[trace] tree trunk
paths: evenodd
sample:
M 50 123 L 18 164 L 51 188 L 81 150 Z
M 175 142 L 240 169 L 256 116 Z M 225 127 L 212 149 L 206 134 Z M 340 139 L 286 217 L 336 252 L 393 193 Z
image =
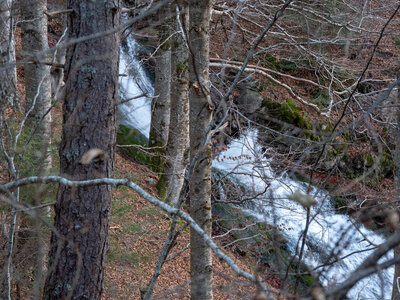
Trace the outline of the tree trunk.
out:
M 206 128 L 209 126 L 212 116 L 213 108 L 210 98 L 209 65 L 209 28 L 211 5 L 211 0 L 189 0 L 190 20 L 189 33 L 190 53 L 189 72 L 190 88 L 189 92 L 190 106 L 190 150 L 191 162 L 195 156 L 196 158 L 190 172 L 190 212 L 192 217 L 207 234 L 211 236 L 211 227 L 212 223 L 211 214 L 211 165 L 212 161 L 211 144 L 210 142 L 205 143 Z M 191 298 L 195 300 L 200 299 L 204 300 L 213 299 L 212 286 L 212 260 L 211 251 L 202 238 L 192 230 L 190 239 L 191 247 Z
M 46 57 L 37 55 L 39 52 L 48 50 L 47 29 L 47 18 L 43 11 L 45 11 L 47 1 L 43 0 L 32 0 L 30 1 L 19 1 L 20 5 L 21 15 L 23 19 L 22 26 L 22 48 L 25 56 L 29 55 L 40 61 L 47 61 Z M 25 112 L 34 107 L 29 117 L 32 122 L 38 122 L 51 105 L 51 93 L 50 66 L 30 62 L 24 64 L 26 97 L 25 102 Z M 50 114 L 47 114 L 41 124 L 39 133 L 47 140 L 50 136 Z
M 25 112 L 30 111 L 28 121 L 29 130 L 33 129 L 40 120 L 40 124 L 36 131 L 34 139 L 35 148 L 30 163 L 31 166 L 23 176 L 36 175 L 44 175 L 51 168 L 51 159 L 48 151 L 51 138 L 51 116 L 50 112 L 46 113 L 51 105 L 51 91 L 50 66 L 29 62 L 24 64 L 25 78 Z M 47 16 L 42 12 L 46 10 L 47 0 L 34 0 L 30 1 L 19 1 L 22 20 L 22 48 L 25 56 L 32 55 L 37 61 L 47 61 L 49 60 L 37 53 L 48 50 L 47 27 Z M 36 153 L 42 153 L 38 156 Z
M 152 102 L 151 123 L 149 138 L 149 147 L 162 146 L 166 144 L 168 138 L 168 134 L 170 99 L 171 56 L 171 52 L 170 48 L 164 45 L 158 51 L 156 55 L 155 77 L 154 94 L 157 98 L 154 98 Z
M 151 167 L 156 172 L 162 172 L 164 168 L 165 145 L 167 144 L 170 113 L 170 92 L 171 70 L 171 50 L 169 36 L 170 32 L 169 5 L 167 5 L 161 10 L 160 14 L 165 17 L 162 25 L 158 26 L 159 44 L 159 48 L 155 56 L 156 65 L 155 66 L 155 75 L 154 94 L 157 98 L 153 98 L 151 109 L 151 122 L 149 138 L 149 147 L 163 147 L 161 148 L 154 149 L 154 156 L 151 160 Z
M 169 130 L 164 173 L 160 180 L 165 177 L 167 183 L 166 202 L 175 205 L 178 201 L 179 196 L 184 180 L 184 174 L 187 161 L 184 153 L 188 150 L 189 142 L 189 104 L 188 91 L 189 87 L 188 76 L 188 67 L 189 52 L 182 32 L 177 34 L 172 38 L 171 49 L 172 56 L 171 59 L 171 104 Z M 188 7 L 181 8 L 180 16 L 180 20 L 175 29 L 180 32 L 182 26 L 186 33 L 189 20 Z
M 35 134 L 27 149 L 24 160 L 21 165 L 17 163 L 19 176 L 44 175 L 48 172 L 51 166 L 51 161 L 49 152 L 50 136 L 50 113 L 45 115 L 51 104 L 50 85 L 50 67 L 43 65 L 39 65 L 29 62 L 24 65 L 25 75 L 26 106 L 25 111 L 29 113 L 28 121 L 23 129 L 27 137 L 36 128 Z M 25 254 L 24 249 L 30 247 L 29 243 L 35 243 L 36 251 L 30 251 L 31 259 L 22 266 L 14 265 L 15 274 L 21 274 L 35 270 L 34 299 L 40 298 L 40 288 L 43 282 L 43 263 L 47 245 L 41 242 L 41 227 L 38 218 L 32 219 L 23 214 L 18 214 L 18 210 L 12 208 L 12 218 L 9 236 L 10 240 L 15 236 L 14 250 L 10 246 L 10 254 L 13 259 L 17 260 Z M 46 8 L 46 0 L 33 0 L 31 1 L 18 1 L 21 14 L 22 40 L 22 47 L 26 59 L 30 55 L 37 55 L 40 51 L 48 50 L 47 33 L 47 19 L 43 12 Z M 19 194 L 26 201 L 33 205 L 38 206 L 45 196 L 40 185 L 32 187 L 24 187 Z M 14 275 L 17 284 L 24 284 L 19 275 Z M 37 214 L 42 214 L 44 210 L 35 210 Z M 36 125 L 40 119 L 40 126 Z
M 89 40 L 72 46 L 67 49 L 65 98 L 63 106 L 63 125 L 62 140 L 59 151 L 61 175 L 70 179 L 79 180 L 108 177 L 112 176 L 115 153 L 116 123 L 116 103 L 118 91 L 119 33 Z M 49 262 L 49 268 L 44 291 L 44 299 L 100 299 L 103 288 L 103 262 L 107 247 L 108 227 L 111 205 L 111 187 L 106 185 L 80 188 L 71 188 L 60 184 L 55 207 L 55 228 L 63 238 L 52 232 Z M 74 11 L 68 15 L 69 38 L 78 38 L 107 30 L 120 25 L 120 0 L 92 1 L 68 0 L 68 8 Z M 91 148 L 93 156 L 85 155 Z
M 400 205 L 400 108 L 397 108 L 397 114 L 396 116 L 397 122 L 394 133 L 395 143 L 395 152 L 394 156 L 395 168 L 394 172 L 395 186 L 395 195 L 397 203 L 398 208 Z M 400 300 L 400 263 L 396 263 L 395 266 L 392 295 L 392 300 Z M 394 257 L 400 257 L 400 244 L 394 248 Z M 398 99 L 397 100 L 397 104 L 400 104 L 400 83 L 397 90 Z M 397 230 L 400 230 L 399 225 Z M 400 77 L 400 70 L 398 75 Z
M 6 0 L 0 0 L 0 111 L 4 112 L 7 105 L 14 106 L 14 104 L 19 111 L 19 101 L 17 95 L 16 82 L 17 84 L 16 70 L 15 65 L 10 65 L 15 63 L 15 45 L 13 30 L 13 20 L 11 14 L 10 15 L 12 1 Z
M 12 144 L 12 140 L 5 129 L 6 112 L 11 112 L 7 109 L 10 108 L 15 111 L 20 109 L 19 100 L 17 94 L 17 82 L 15 62 L 15 48 L 13 16 L 13 1 L 7 0 L 0 0 L 0 130 L 0 139 L 2 139 L 2 144 Z M 6 245 L 4 245 L 3 268 L 2 279 L 0 283 L 1 299 L 11 299 L 11 286 L 12 288 L 11 276 L 13 273 L 12 262 L 15 240 L 15 235 L 17 215 L 17 211 L 14 207 L 11 211 L 11 218 L 6 217 L 9 222 L 9 228 Z M 15 169 L 14 160 L 8 162 L 8 169 L 12 179 L 17 179 L 17 173 Z M 19 201 L 19 188 L 14 193 L 15 201 Z M 3 152 L 0 152 L 0 158 L 3 159 Z M 2 229 L 5 233 L 6 226 Z M 4 215 L 1 213 L 2 221 Z M 3 147 L 2 151 L 6 151 Z

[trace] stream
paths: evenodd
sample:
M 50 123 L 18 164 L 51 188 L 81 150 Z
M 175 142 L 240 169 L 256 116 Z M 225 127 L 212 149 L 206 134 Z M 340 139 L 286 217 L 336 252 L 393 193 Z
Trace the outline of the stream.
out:
M 300 204 L 288 199 L 288 195 L 292 194 L 296 191 L 306 192 L 307 187 L 305 183 L 291 179 L 286 173 L 278 175 L 274 173 L 257 142 L 257 130 L 253 129 L 248 131 L 230 144 L 228 149 L 220 154 L 218 160 L 213 160 L 213 167 L 222 172 L 227 173 L 247 187 L 250 195 L 263 191 L 269 186 L 264 196 L 255 200 L 251 209 L 241 209 L 256 218 L 261 222 L 265 222 L 278 228 L 286 238 L 289 249 L 293 254 L 306 224 L 306 211 Z M 319 279 L 324 286 L 328 287 L 344 280 L 371 253 L 373 247 L 384 242 L 385 238 L 357 223 L 347 215 L 339 214 L 334 211 L 328 192 L 314 187 L 311 193 L 318 204 L 311 209 L 311 221 L 307 237 L 303 259 L 317 274 L 321 273 Z M 120 76 L 120 94 L 122 99 L 134 97 L 145 93 L 150 96 L 154 95 L 152 84 L 148 78 L 144 69 L 135 56 L 139 45 L 135 40 L 129 37 L 126 46 L 121 48 L 120 73 L 128 76 Z M 393 275 L 393 267 L 364 279 L 351 289 L 348 295 L 348 299 L 390 299 L 391 295 Z M 145 97 L 141 97 L 119 106 L 120 123 L 139 130 L 148 138 L 150 123 L 150 108 L 151 100 Z M 331 252 L 343 259 L 324 266 L 327 262 Z M 231 157 L 236 159 L 222 159 Z M 338 254 L 337 249 L 342 249 Z

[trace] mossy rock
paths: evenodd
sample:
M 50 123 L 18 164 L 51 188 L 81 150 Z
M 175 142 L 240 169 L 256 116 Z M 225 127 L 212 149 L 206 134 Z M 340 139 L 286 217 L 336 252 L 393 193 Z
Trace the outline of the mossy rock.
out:
M 117 143 L 120 145 L 140 145 L 146 147 L 148 146 L 148 140 L 139 130 L 127 127 L 121 124 L 117 133 Z M 138 162 L 142 164 L 148 165 L 149 161 L 149 157 L 142 149 L 135 147 L 121 147 L 120 150 L 124 153 Z
M 390 153 L 385 151 L 381 154 L 374 152 L 370 152 L 359 154 L 355 156 L 343 155 L 342 161 L 342 165 L 339 163 L 340 171 L 348 178 L 357 178 L 367 174 L 367 175 L 363 181 L 366 185 L 373 188 L 380 183 L 382 179 L 392 177 L 394 173 L 394 162 L 392 157 Z M 336 153 L 332 151 L 331 157 L 336 156 Z
M 394 162 L 390 154 L 386 152 L 384 152 L 380 157 L 378 154 L 372 153 L 365 153 L 361 155 L 363 161 L 366 168 L 371 168 L 377 165 L 376 169 L 374 171 L 376 175 L 379 175 L 383 177 L 388 177 L 392 175 L 393 173 L 394 166 Z
M 266 108 L 266 113 L 272 117 L 278 120 L 295 126 L 299 128 L 304 129 L 310 130 L 312 127 L 310 123 L 306 120 L 304 118 L 301 113 L 301 108 L 295 105 L 295 104 L 291 99 L 287 99 L 286 103 L 278 104 L 280 103 L 272 102 L 265 98 L 263 101 L 262 106 Z M 282 127 L 280 124 L 278 127 Z
M 264 56 L 264 66 L 271 69 L 281 72 L 285 72 L 293 70 L 297 70 L 301 68 L 295 63 L 291 61 L 283 59 L 279 59 L 276 57 L 268 53 Z
M 287 131 L 287 128 L 293 127 L 299 129 L 296 134 L 307 138 L 312 141 L 318 141 L 319 139 L 317 135 L 313 131 L 313 126 L 310 121 L 306 120 L 303 116 L 301 108 L 297 106 L 291 99 L 287 99 L 285 103 L 280 104 L 269 100 L 266 98 L 264 98 L 262 105 L 267 115 L 277 120 L 277 122 L 269 121 L 268 126 L 280 132 Z M 282 123 L 289 124 L 286 126 L 282 124 Z

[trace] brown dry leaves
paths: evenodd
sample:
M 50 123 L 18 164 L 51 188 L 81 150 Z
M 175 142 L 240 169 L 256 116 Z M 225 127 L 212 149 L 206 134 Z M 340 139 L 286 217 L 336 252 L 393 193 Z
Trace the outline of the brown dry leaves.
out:
M 110 249 L 107 255 L 105 274 L 105 292 L 102 299 L 140 299 L 140 292 L 148 283 L 153 273 L 155 265 L 169 230 L 170 220 L 167 214 L 150 204 L 133 192 L 123 189 L 114 190 L 113 205 L 113 216 L 110 225 Z M 156 286 L 154 294 L 154 299 L 190 299 L 190 253 L 187 249 L 182 255 L 164 265 Z M 225 263 L 214 257 L 214 299 L 252 299 L 255 293 L 255 288 L 246 280 L 239 278 Z M 135 181 L 153 196 L 157 196 L 155 188 L 145 182 L 147 178 L 156 178 L 155 174 L 145 167 L 124 158 L 117 153 L 116 160 L 116 177 L 129 178 Z M 189 230 L 185 229 L 178 239 L 171 252 L 172 255 L 184 248 L 189 243 Z M 251 271 L 245 264 L 232 254 L 229 255 L 246 271 Z M 127 208 L 122 215 L 122 206 Z

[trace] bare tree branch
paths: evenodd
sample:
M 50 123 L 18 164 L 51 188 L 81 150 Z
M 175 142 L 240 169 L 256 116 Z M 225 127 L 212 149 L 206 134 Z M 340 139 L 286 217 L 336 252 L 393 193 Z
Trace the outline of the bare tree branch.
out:
M 154 205 L 173 215 L 177 215 L 186 221 L 191 227 L 194 230 L 199 234 L 216 255 L 219 258 L 225 261 L 238 275 L 247 279 L 255 284 L 267 294 L 272 299 L 274 299 L 268 288 L 255 276 L 241 269 L 237 265 L 227 254 L 223 253 L 220 249 L 195 221 L 186 213 L 163 202 L 150 195 L 140 187 L 131 181 L 127 179 L 100 178 L 98 179 L 78 181 L 69 180 L 59 176 L 45 176 L 41 177 L 37 176 L 33 176 L 9 182 L 0 186 L 0 191 L 6 192 L 25 185 L 40 183 L 44 184 L 56 182 L 71 187 L 80 187 L 107 184 L 105 185 L 120 186 L 126 186 L 137 192 L 140 196 L 144 198 Z

